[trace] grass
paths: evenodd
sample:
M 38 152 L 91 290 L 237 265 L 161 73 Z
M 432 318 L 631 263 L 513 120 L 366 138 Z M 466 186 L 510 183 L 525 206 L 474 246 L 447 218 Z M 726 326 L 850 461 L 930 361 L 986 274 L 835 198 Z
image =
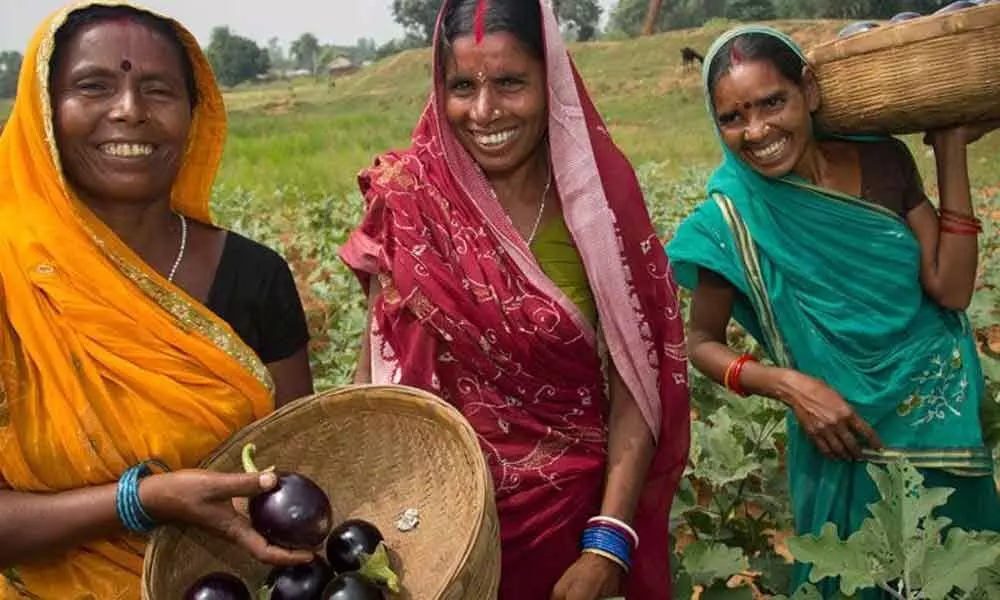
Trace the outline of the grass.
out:
M 318 193 L 342 193 L 354 187 L 356 174 L 379 152 L 408 145 L 410 132 L 428 97 L 430 78 L 430 52 L 425 50 L 402 53 L 330 86 L 323 81 L 308 80 L 242 88 L 226 93 L 231 113 L 231 128 L 225 163 L 219 180 L 226 185 L 270 190 L 278 181 Z M 683 71 L 679 65 L 679 48 L 689 45 L 703 50 L 729 25 L 716 22 L 705 27 L 632 40 L 574 45 L 570 51 L 611 133 L 636 166 L 656 162 L 663 178 L 681 179 L 691 172 L 708 170 L 718 162 L 719 149 L 705 111 L 699 73 Z M 970 148 L 970 174 L 975 188 L 994 187 L 1000 182 L 1000 136 L 993 136 Z M 786 21 L 778 25 L 806 46 L 832 36 L 842 23 L 835 21 Z M 906 136 L 922 170 L 933 188 L 933 157 L 917 136 Z

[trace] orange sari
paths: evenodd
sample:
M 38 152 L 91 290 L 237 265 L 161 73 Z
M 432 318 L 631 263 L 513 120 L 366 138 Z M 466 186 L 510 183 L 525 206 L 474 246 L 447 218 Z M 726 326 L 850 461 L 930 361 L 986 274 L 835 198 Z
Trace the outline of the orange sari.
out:
M 0 486 L 21 492 L 48 493 L 113 482 L 128 466 L 155 457 L 173 468 L 194 467 L 229 435 L 273 410 L 273 385 L 265 366 L 222 320 L 148 267 L 72 195 L 63 177 L 53 135 L 52 110 L 47 82 L 54 33 L 73 9 L 92 4 L 122 4 L 100 0 L 61 9 L 40 26 L 26 54 L 13 110 L 0 139 Z M 139 598 L 144 539 L 125 536 L 94 542 L 49 560 L 21 564 L 0 576 L 0 598 L 84 599 Z M 208 64 L 192 34 L 174 23 L 194 64 L 199 97 L 184 162 L 172 192 L 174 208 L 190 218 L 210 223 L 208 200 L 223 150 L 226 121 L 223 100 Z

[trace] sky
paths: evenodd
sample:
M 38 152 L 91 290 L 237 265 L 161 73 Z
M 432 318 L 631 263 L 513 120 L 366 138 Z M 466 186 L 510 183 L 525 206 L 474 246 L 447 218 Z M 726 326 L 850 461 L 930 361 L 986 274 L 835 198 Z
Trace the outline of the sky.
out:
M 373 38 L 380 45 L 402 34 L 401 28 L 394 22 L 391 12 L 391 0 L 141 0 L 141 4 L 175 18 L 188 27 L 203 44 L 207 45 L 211 29 L 218 25 L 229 25 L 235 33 L 253 39 L 263 46 L 272 36 L 277 36 L 285 46 L 305 32 L 311 32 L 323 43 L 353 45 L 360 37 Z M 23 53 L 35 29 L 46 16 L 65 4 L 68 0 L 0 0 L 0 50 L 16 50 Z M 606 14 L 617 0 L 600 0 Z

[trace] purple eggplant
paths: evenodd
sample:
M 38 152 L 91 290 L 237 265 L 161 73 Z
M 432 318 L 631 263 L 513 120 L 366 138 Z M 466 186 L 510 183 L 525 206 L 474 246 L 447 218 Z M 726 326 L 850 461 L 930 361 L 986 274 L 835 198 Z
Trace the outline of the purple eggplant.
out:
M 326 543 L 326 556 L 331 567 L 338 573 L 343 573 L 360 570 L 363 555 L 373 555 L 379 544 L 383 542 L 384 538 L 378 528 L 366 521 L 359 519 L 351 519 L 340 524 L 331 531 Z
M 879 23 L 872 21 L 859 21 L 847 25 L 840 30 L 837 35 L 838 38 L 844 38 L 879 27 Z
M 909 11 L 905 12 L 902 12 L 895 15 L 890 19 L 890 23 L 896 23 L 913 19 L 918 18 L 922 16 L 920 13 Z
M 249 514 L 252 527 L 260 533 L 271 544 L 289 549 L 313 549 L 322 545 L 332 526 L 332 512 L 328 496 L 317 484 L 307 477 L 291 472 L 277 472 L 278 484 L 269 491 L 256 495 L 249 500 Z M 244 469 L 248 472 L 258 472 L 253 460 L 254 444 L 247 444 L 243 450 Z
M 934 12 L 934 14 L 942 14 L 970 8 L 976 6 L 976 3 L 968 0 L 958 0 Z
M 191 585 L 185 593 L 184 600 L 252 600 L 251 593 L 245 584 L 237 577 L 229 573 L 218 572 L 208 574 L 200 578 Z
M 270 600 L 322 600 L 324 590 L 334 576 L 334 572 L 323 560 L 316 558 L 311 563 L 284 567 L 276 567 L 271 571 L 266 580 L 264 587 L 268 592 L 260 597 Z
M 322 600 L 383 600 L 383 594 L 378 587 L 357 573 L 344 573 L 334 578 L 328 585 L 323 593 Z
M 359 519 L 352 519 L 344 522 L 333 529 L 327 539 L 326 546 L 326 554 L 328 562 L 335 571 L 341 574 L 355 572 L 368 580 L 385 586 L 394 593 L 399 591 L 399 579 L 392 569 L 382 533 L 372 523 Z

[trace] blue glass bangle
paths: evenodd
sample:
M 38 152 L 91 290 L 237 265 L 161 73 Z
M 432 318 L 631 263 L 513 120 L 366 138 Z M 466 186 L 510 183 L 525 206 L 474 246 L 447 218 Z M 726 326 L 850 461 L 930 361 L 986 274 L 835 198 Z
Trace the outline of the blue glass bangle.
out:
M 140 479 L 152 474 L 151 464 L 164 470 L 168 470 L 164 464 L 158 461 L 146 461 L 128 468 L 120 477 L 116 491 L 116 511 L 119 519 L 129 531 L 141 534 L 147 534 L 153 530 L 157 524 L 148 514 L 142 505 L 139 493 L 139 483 Z
M 598 555 L 609 555 L 618 561 L 627 570 L 631 568 L 631 556 L 634 542 L 623 533 L 613 528 L 599 525 L 592 525 L 585 530 L 581 541 L 583 552 L 593 551 Z

